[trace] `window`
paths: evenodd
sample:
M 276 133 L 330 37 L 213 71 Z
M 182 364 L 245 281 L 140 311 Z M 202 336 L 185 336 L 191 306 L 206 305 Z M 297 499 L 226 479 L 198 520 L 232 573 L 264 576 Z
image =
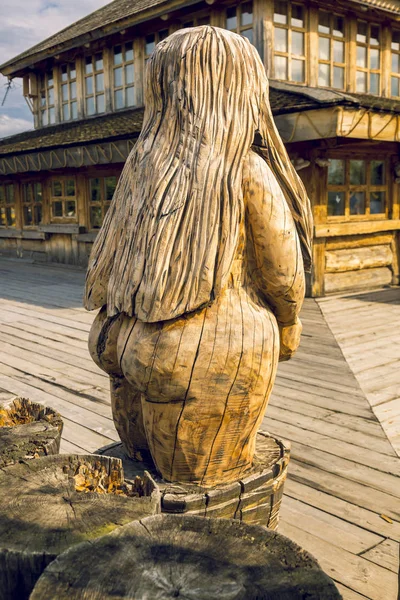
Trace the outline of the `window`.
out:
M 85 114 L 88 116 L 105 112 L 104 75 L 103 56 L 101 52 L 85 58 L 85 84 Z
M 155 33 L 147 35 L 145 38 L 145 63 L 154 50 L 156 45 L 161 41 L 168 37 L 169 33 L 169 29 L 164 29 Z M 189 21 L 184 27 L 189 27 L 193 26 L 193 21 Z
M 16 223 L 15 212 L 15 207 L 14 184 L 0 184 L 0 227 L 15 227 Z
M 369 215 L 386 213 L 387 180 L 385 160 L 347 159 L 331 159 L 328 169 L 328 217 Z
M 199 16 L 195 16 L 189 20 L 182 23 L 182 28 L 196 27 L 199 26 L 210 25 L 210 15 L 208 14 L 206 15 Z
M 234 7 L 227 8 L 226 13 L 226 19 L 225 28 L 231 31 L 233 31 L 247 38 L 253 44 L 253 13 L 252 2 L 246 2 Z
M 101 226 L 105 215 L 110 205 L 117 183 L 117 176 L 109 176 L 105 177 L 89 178 L 89 200 L 90 222 L 90 229 L 99 229 Z
M 55 106 L 54 84 L 53 71 L 51 70 L 46 73 L 41 75 L 40 82 L 40 113 L 41 125 L 44 126 L 56 123 Z
M 395 29 L 392 33 L 391 48 L 391 95 L 394 96 L 400 97 L 400 31 L 395 31 Z
M 306 26 L 305 17 L 305 8 L 301 5 L 281 0 L 276 0 L 274 6 L 274 78 L 279 79 L 302 83 L 306 82 L 306 62 L 305 39 Z
M 63 121 L 67 121 L 75 119 L 78 117 L 77 102 L 77 93 L 76 70 L 75 63 L 69 63 L 61 66 L 61 118 Z
M 51 212 L 53 220 L 61 219 L 76 220 L 76 187 L 74 178 L 58 178 L 51 181 Z
M 43 200 L 42 193 L 42 187 L 40 182 L 24 183 L 22 189 L 22 199 L 23 221 L 23 226 L 27 227 L 39 225 L 42 221 L 42 204 Z
M 356 64 L 356 92 L 362 92 L 380 95 L 380 71 L 381 67 L 380 48 L 380 26 L 357 20 L 357 30 L 356 41 L 357 45 Z
M 319 61 L 318 86 L 332 87 L 342 90 L 345 88 L 345 26 L 343 17 L 323 11 L 319 11 L 318 29 L 319 43 Z
M 113 56 L 113 75 L 114 97 L 114 109 L 116 110 L 135 105 L 135 86 L 134 55 L 133 42 L 129 42 L 114 47 Z

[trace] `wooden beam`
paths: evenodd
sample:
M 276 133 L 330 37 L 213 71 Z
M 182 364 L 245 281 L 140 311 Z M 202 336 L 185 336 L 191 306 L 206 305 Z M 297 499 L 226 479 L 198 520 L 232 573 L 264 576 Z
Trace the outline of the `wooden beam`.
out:
M 335 223 L 330 224 L 330 223 L 316 225 L 314 228 L 314 238 L 337 237 L 335 236 L 358 235 L 369 234 L 379 232 L 400 230 L 400 219 L 398 220 L 386 220 L 357 222 Z

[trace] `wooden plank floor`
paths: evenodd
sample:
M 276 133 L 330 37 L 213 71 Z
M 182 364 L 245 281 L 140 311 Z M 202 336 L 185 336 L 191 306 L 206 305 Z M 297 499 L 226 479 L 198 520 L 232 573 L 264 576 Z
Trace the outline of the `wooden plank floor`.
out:
M 281 513 L 280 531 L 300 544 L 316 556 L 325 570 L 337 583 L 345 599 L 396 600 L 398 543 L 400 539 L 400 462 L 386 436 L 315 301 L 306 300 L 302 316 L 304 327 L 301 349 L 292 361 L 280 364 L 278 377 L 262 428 L 292 442 L 292 455 Z M 92 452 L 104 445 L 118 439 L 111 417 L 107 378 L 91 361 L 87 348 L 87 336 L 93 318 L 81 306 L 84 275 L 82 271 L 52 266 L 40 266 L 18 261 L 0 260 L 0 398 L 7 399 L 17 394 L 51 405 L 62 414 L 65 424 L 62 446 L 63 452 Z
M 350 366 L 392 445 L 400 457 L 400 288 L 396 287 L 372 292 L 320 299 L 319 305 Z

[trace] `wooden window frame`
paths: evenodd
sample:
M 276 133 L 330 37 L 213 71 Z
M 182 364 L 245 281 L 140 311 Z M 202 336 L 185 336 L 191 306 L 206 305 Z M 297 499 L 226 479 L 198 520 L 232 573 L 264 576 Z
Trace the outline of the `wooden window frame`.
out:
M 391 32 L 390 41 L 390 88 L 389 86 L 390 92 L 390 97 L 400 98 L 400 39 L 399 40 L 399 48 L 397 49 L 393 48 L 393 33 L 397 33 L 400 37 L 400 29 L 395 29 Z M 392 66 L 393 55 L 396 55 L 399 65 L 398 71 L 394 73 Z M 393 95 L 392 90 L 392 79 L 395 79 L 397 82 L 398 93 Z
M 288 8 L 286 24 L 276 23 L 274 19 L 274 9 L 273 12 L 273 20 L 272 24 L 274 33 L 277 28 L 284 29 L 287 31 L 287 52 L 275 51 L 275 46 L 273 41 L 272 61 L 272 65 L 273 78 L 278 80 L 275 72 L 275 56 L 287 58 L 287 79 L 278 79 L 281 81 L 286 81 L 298 85 L 307 85 L 309 68 L 309 57 L 307 40 L 310 29 L 310 22 L 309 7 L 305 4 L 301 2 L 292 2 L 289 0 L 282 0 L 286 2 Z M 295 54 L 291 51 L 292 45 L 292 37 L 293 31 L 303 33 L 304 38 L 304 55 L 299 55 Z M 300 82 L 292 79 L 292 60 L 300 60 L 304 62 L 304 80 Z M 304 27 L 293 26 L 291 23 L 293 6 L 302 6 L 304 17 Z
M 188 15 L 179 19 L 180 24 L 181 28 L 185 28 L 194 27 L 205 25 L 211 25 L 211 10 L 203 10 L 189 15 Z
M 0 229 L 16 229 L 16 221 L 17 217 L 16 212 L 17 203 L 16 194 L 16 185 L 12 182 L 2 182 L 0 185 Z M 9 222 L 7 214 L 7 209 L 10 209 L 13 216 L 11 218 L 11 225 Z M 12 188 L 11 201 L 9 192 Z M 4 223 L 2 222 L 4 217 Z
M 226 7 L 224 13 L 224 28 L 230 31 L 232 31 L 249 39 L 245 32 L 252 30 L 250 43 L 254 44 L 254 2 L 251 0 L 247 0 L 249 1 L 244 1 L 235 6 L 235 5 Z M 251 6 L 252 22 L 248 24 L 242 25 L 242 19 L 243 7 L 248 4 L 252 5 Z M 232 10 L 236 8 L 236 28 L 228 28 L 227 18 L 228 10 Z
M 50 178 L 49 183 L 50 213 L 50 219 L 51 223 L 76 223 L 78 220 L 78 208 L 77 185 L 77 178 L 73 175 L 65 175 L 61 176 L 54 176 Z M 67 213 L 66 206 L 67 201 L 75 201 L 75 215 L 70 217 Z M 61 196 L 57 196 L 53 195 L 53 183 L 57 181 L 62 183 L 62 192 Z M 54 202 L 62 202 L 62 216 L 58 216 L 54 215 L 53 208 Z M 66 194 L 66 182 L 74 180 L 74 190 L 75 192 L 73 196 Z
M 144 65 L 151 55 L 155 47 L 159 42 L 168 37 L 169 33 L 169 28 L 165 27 L 158 30 L 158 31 L 150 33 L 144 36 Z M 147 48 L 148 43 L 154 44 L 153 49 L 149 52 Z M 153 42 L 146 42 L 149 38 L 154 36 Z M 191 18 L 187 21 L 192 20 Z
M 111 203 L 112 199 L 108 200 L 106 198 L 106 179 L 111 178 L 116 178 L 116 187 L 121 173 L 103 173 L 88 175 L 87 179 L 88 209 L 88 217 L 89 231 L 95 232 L 99 231 L 100 227 L 92 227 L 91 211 L 91 207 L 101 207 L 102 217 L 102 224 L 106 213 Z M 100 200 L 93 201 L 91 198 L 91 180 L 98 179 L 100 180 Z M 115 187 L 114 190 L 115 193 Z
M 43 223 L 44 217 L 43 213 L 44 199 L 43 195 L 44 191 L 42 181 L 28 181 L 21 183 L 21 213 L 22 229 L 32 229 Z M 32 216 L 32 224 L 25 224 L 25 213 L 24 211 L 25 207 L 30 207 Z M 36 186 L 40 186 L 41 190 L 41 199 L 39 202 L 36 198 L 35 189 Z M 41 213 L 41 217 L 40 221 L 37 220 L 35 212 L 35 208 L 40 206 Z
M 371 21 L 366 21 L 360 18 L 356 19 L 355 34 L 356 55 L 354 68 L 355 70 L 355 86 L 354 88 L 356 93 L 363 93 L 380 96 L 382 94 L 383 78 L 382 66 L 384 45 L 383 44 L 383 29 L 382 24 Z M 366 73 L 367 77 L 367 88 L 365 91 L 357 90 L 357 73 L 359 72 Z M 370 69 L 370 59 L 371 49 L 379 49 L 379 69 Z M 357 51 L 358 47 L 366 48 L 366 59 L 367 67 L 361 67 L 357 65 Z M 367 27 L 367 40 L 365 43 L 357 40 L 358 30 L 358 23 L 364 23 Z M 379 44 L 375 46 L 371 46 L 370 42 L 371 38 L 371 27 L 379 27 Z M 371 74 L 375 74 L 379 76 L 379 84 L 377 93 L 370 91 Z
M 105 72 L 104 63 L 104 52 L 101 50 L 93 54 L 84 56 L 83 61 L 83 67 L 84 111 L 85 116 L 93 116 L 106 113 L 106 108 Z M 98 76 L 103 75 L 103 90 L 97 90 L 96 81 Z M 90 113 L 88 109 L 88 100 L 93 99 L 94 107 L 94 112 Z M 92 77 L 92 93 L 87 93 L 87 81 Z M 103 110 L 99 110 L 99 97 L 103 95 Z M 99 59 L 102 63 L 102 68 L 100 69 L 95 67 Z M 91 71 L 87 72 L 87 67 L 90 63 L 91 67 Z
M 329 157 L 332 160 L 343 160 L 345 163 L 345 184 L 341 185 L 329 184 L 327 176 L 326 195 L 326 208 L 327 222 L 354 222 L 389 219 L 389 203 L 391 195 L 390 162 L 389 158 L 385 155 L 380 159 L 370 155 L 355 154 L 351 156 L 345 156 L 336 154 Z M 345 211 L 343 215 L 328 215 L 328 192 L 344 192 L 345 196 Z M 366 165 L 366 183 L 354 185 L 350 183 L 350 160 L 361 161 L 365 161 Z M 377 186 L 370 183 L 371 163 L 375 161 L 379 162 L 382 160 L 385 164 L 385 184 Z M 352 192 L 364 192 L 365 196 L 365 214 L 350 214 L 350 196 Z M 381 213 L 370 213 L 370 192 L 385 191 L 385 210 Z
M 60 78 L 59 84 L 60 104 L 60 118 L 61 122 L 68 122 L 73 121 L 79 118 L 78 99 L 78 83 L 77 79 L 78 71 L 78 65 L 77 61 L 60 64 L 59 70 Z M 63 99 L 63 89 L 65 86 L 67 90 L 67 100 Z M 75 84 L 75 89 L 76 93 L 74 97 L 71 93 L 71 85 Z M 64 107 L 67 107 L 69 115 L 67 119 L 64 115 Z M 63 68 L 66 67 L 66 79 L 63 79 Z M 76 108 L 76 114 L 74 117 L 72 108 L 74 104 Z M 74 72 L 76 76 L 70 76 Z
M 346 25 L 346 18 L 343 14 L 329 12 L 318 8 L 317 15 L 318 54 L 318 72 L 317 77 L 318 87 L 329 88 L 345 91 L 348 73 L 347 72 L 346 55 L 349 43 L 348 28 Z M 319 54 L 319 38 L 324 38 L 329 40 L 330 58 L 329 60 L 320 59 Z M 319 80 L 319 65 L 322 64 L 329 65 L 330 69 L 330 80 L 328 85 L 322 85 Z M 329 14 L 330 34 L 319 32 L 319 15 L 323 12 Z M 343 42 L 343 52 L 344 62 L 341 63 L 334 61 L 334 41 Z M 343 37 L 337 36 L 334 35 L 334 18 L 339 18 L 343 19 L 344 25 L 344 32 Z M 341 88 L 334 86 L 334 69 L 335 67 L 343 69 L 343 87 Z
M 137 106 L 137 97 L 136 80 L 137 78 L 135 62 L 135 47 L 134 40 L 128 40 L 128 41 L 116 44 L 111 48 L 111 62 L 112 66 L 111 73 L 112 101 L 112 106 L 114 112 Z M 133 82 L 126 82 L 126 67 L 131 65 L 133 66 Z M 116 70 L 122 68 L 122 85 L 115 85 L 115 76 Z M 119 108 L 116 107 L 116 93 L 122 92 L 124 101 L 122 106 Z M 122 60 L 121 63 L 115 63 L 115 49 L 121 47 Z M 127 90 L 133 89 L 134 100 L 133 104 L 127 104 Z M 128 46 L 132 45 L 131 52 L 132 50 L 132 59 L 126 60 L 127 45 Z
M 50 69 L 40 75 L 39 80 L 40 87 L 39 96 L 39 120 L 42 127 L 56 124 L 56 110 L 55 87 L 55 69 Z M 50 102 L 51 93 L 53 96 L 53 102 Z M 49 85 L 49 81 L 52 81 L 51 85 Z M 49 76 L 51 72 L 51 80 Z M 46 102 L 42 102 L 43 98 Z M 46 117 L 44 120 L 44 114 Z

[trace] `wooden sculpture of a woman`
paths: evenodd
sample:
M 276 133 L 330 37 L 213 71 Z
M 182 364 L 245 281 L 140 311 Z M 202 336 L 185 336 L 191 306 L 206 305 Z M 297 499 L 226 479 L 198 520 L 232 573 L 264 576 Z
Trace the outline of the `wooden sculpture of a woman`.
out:
M 117 430 L 129 454 L 138 456 L 147 446 L 157 468 L 166 481 L 192 482 L 206 486 L 236 480 L 252 467 L 257 432 L 263 418 L 275 378 L 278 361 L 290 358 L 298 345 L 302 328 L 298 316 L 304 297 L 304 267 L 310 264 L 311 213 L 308 199 L 274 125 L 268 99 L 268 80 L 256 50 L 244 37 L 222 29 L 206 26 L 177 31 L 158 45 L 147 63 L 144 126 L 123 170 L 112 203 L 93 248 L 87 275 L 85 302 L 87 310 L 101 308 L 91 330 L 89 345 L 94 360 L 110 375 L 113 415 Z M 253 145 L 256 136 L 260 141 L 257 147 Z

